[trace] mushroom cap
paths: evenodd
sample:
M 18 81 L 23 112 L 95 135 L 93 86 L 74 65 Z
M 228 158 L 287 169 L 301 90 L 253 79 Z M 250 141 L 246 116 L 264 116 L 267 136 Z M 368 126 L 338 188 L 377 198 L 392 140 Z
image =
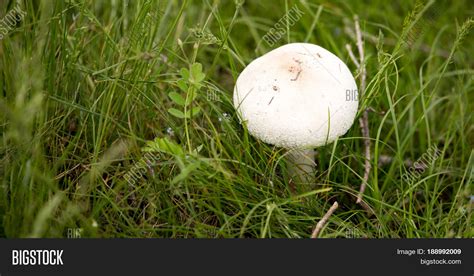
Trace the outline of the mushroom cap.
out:
M 250 134 L 267 143 L 286 148 L 313 148 L 330 143 L 347 132 L 353 123 L 358 109 L 357 88 L 355 80 L 347 66 L 338 57 L 327 50 L 317 45 L 306 43 L 292 43 L 277 48 L 254 60 L 242 71 L 237 80 L 234 90 L 233 98 L 234 106 L 237 110 L 241 121 L 245 123 Z

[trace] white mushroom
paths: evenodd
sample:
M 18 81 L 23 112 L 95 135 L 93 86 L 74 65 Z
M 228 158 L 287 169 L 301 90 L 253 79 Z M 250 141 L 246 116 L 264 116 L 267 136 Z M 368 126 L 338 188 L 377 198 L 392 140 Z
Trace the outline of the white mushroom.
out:
M 289 149 L 289 173 L 291 177 L 307 175 L 314 175 L 315 170 L 314 155 L 314 148 L 331 143 L 340 136 L 345 134 L 353 123 L 358 107 L 356 82 L 350 71 L 343 61 L 327 50 L 319 46 L 306 43 L 291 43 L 273 50 L 251 62 L 239 75 L 234 90 L 233 100 L 241 121 L 245 124 L 250 134 L 267 143 Z M 298 181 L 311 179 L 306 177 L 301 177 Z

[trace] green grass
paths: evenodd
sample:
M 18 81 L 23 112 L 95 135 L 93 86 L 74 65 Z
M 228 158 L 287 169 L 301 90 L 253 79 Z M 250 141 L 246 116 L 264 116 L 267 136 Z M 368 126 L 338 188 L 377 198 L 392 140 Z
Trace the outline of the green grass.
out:
M 298 237 L 305 238 L 336 199 L 340 204 L 321 233 L 321 237 L 473 237 L 472 202 L 474 151 L 474 107 L 472 15 L 474 11 L 468 1 L 443 1 L 415 6 L 414 1 L 336 1 L 248 1 L 241 6 L 232 1 L 109 1 L 70 0 L 66 1 L 21 1 L 21 7 L 28 15 L 0 41 L 1 141 L 0 237 L 65 237 L 71 229 L 82 229 L 81 237 Z M 319 45 L 338 55 L 357 74 L 345 48 L 348 43 L 355 49 L 352 18 L 357 13 L 364 33 L 368 86 L 360 106 L 373 109 L 369 116 L 372 158 L 372 169 L 364 199 L 374 214 L 369 214 L 354 201 L 364 172 L 364 147 L 358 122 L 337 142 L 318 149 L 317 185 L 313 191 L 298 195 L 292 194 L 285 171 L 284 151 L 252 138 L 239 122 L 232 104 L 232 93 L 235 79 L 247 63 L 272 49 L 261 38 L 295 3 L 305 14 L 295 25 L 283 27 L 289 30 L 274 47 L 290 42 L 305 41 Z M 421 177 L 410 183 L 401 180 L 408 160 L 417 161 L 433 144 L 441 150 L 441 155 L 427 167 Z M 131 186 L 124 176 L 144 160 L 147 148 L 156 157 L 142 178 Z M 197 106 L 199 111 L 184 118 L 173 116 L 168 110 L 173 108 L 185 113 Z M 12 0 L 0 3 L 0 18 L 17 5 Z M 178 104 L 168 96 L 174 91 L 189 102 Z M 200 70 L 191 70 L 194 63 L 201 63 L 204 79 L 200 80 Z M 378 166 L 379 159 L 391 157 L 392 162 Z M 436 16 L 427 16 L 434 9 Z

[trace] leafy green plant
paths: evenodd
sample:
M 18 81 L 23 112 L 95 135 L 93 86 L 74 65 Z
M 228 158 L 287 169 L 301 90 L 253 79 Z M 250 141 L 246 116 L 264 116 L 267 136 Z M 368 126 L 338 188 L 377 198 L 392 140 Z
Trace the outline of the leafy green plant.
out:
M 202 65 L 199 63 L 194 63 L 189 70 L 183 67 L 180 71 L 181 79 L 177 81 L 178 87 L 187 95 L 184 97 L 179 93 L 174 91 L 168 94 L 171 100 L 176 104 L 181 107 L 181 110 L 174 108 L 169 108 L 168 111 L 170 114 L 178 118 L 184 119 L 188 119 L 198 114 L 201 110 L 199 106 L 192 107 L 192 102 L 196 99 L 198 90 L 204 85 L 202 83 L 206 75 L 202 71 Z

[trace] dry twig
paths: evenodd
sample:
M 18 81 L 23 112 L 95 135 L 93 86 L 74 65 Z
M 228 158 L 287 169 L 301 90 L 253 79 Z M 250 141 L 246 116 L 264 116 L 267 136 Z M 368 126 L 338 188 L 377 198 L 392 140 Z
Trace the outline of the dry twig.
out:
M 321 230 L 326 223 L 329 218 L 334 212 L 338 207 L 338 204 L 336 200 L 333 205 L 331 207 L 323 217 L 317 224 L 313 232 L 312 233 L 311 238 L 317 238 Z
M 357 197 L 356 203 L 360 204 L 362 201 L 362 197 L 366 188 L 371 169 L 371 164 L 370 139 L 368 123 L 368 110 L 369 109 L 365 108 L 359 122 L 364 140 L 364 153 L 365 157 L 363 181 L 360 187 L 359 193 Z M 365 95 L 366 83 L 366 79 L 365 56 L 363 46 L 362 34 L 360 28 L 359 20 L 357 15 L 354 17 L 356 40 L 359 56 L 359 61 L 356 60 L 355 56 L 352 52 L 350 45 L 346 45 L 349 55 L 358 69 L 359 73 L 360 84 L 359 91 L 360 99 L 364 93 Z
M 355 57 L 351 47 L 350 44 L 347 44 L 345 45 L 347 50 L 349 54 L 349 56 L 354 64 L 355 64 L 358 69 L 360 66 L 359 62 L 358 62 L 356 57 Z

